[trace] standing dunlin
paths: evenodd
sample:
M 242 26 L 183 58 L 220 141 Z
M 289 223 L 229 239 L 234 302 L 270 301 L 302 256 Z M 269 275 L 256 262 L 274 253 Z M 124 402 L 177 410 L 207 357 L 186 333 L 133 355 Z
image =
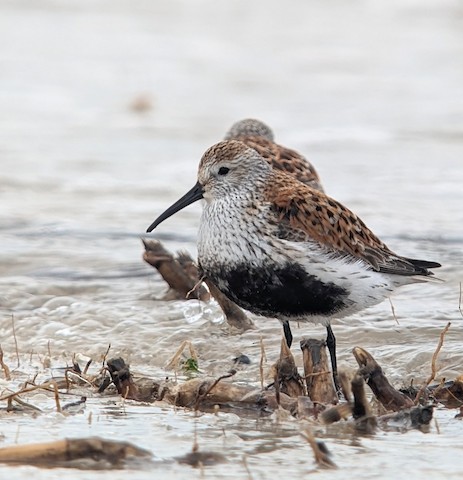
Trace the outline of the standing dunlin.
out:
M 313 165 L 302 155 L 296 151 L 280 145 L 274 142 L 274 134 L 270 127 L 260 120 L 250 118 L 235 122 L 225 136 L 225 140 L 238 140 L 257 151 L 273 168 L 286 172 L 307 185 L 320 191 L 324 191 L 318 174 Z
M 201 159 L 196 185 L 154 221 L 148 229 L 148 233 L 166 219 L 189 204 L 204 198 L 205 206 L 201 218 L 198 241 L 198 259 L 201 272 L 216 284 L 221 291 L 242 307 L 256 314 L 279 319 L 283 323 L 288 346 L 292 340 L 289 321 L 307 321 L 325 324 L 328 334 L 327 342 L 333 366 L 333 374 L 336 379 L 335 338 L 330 326 L 330 319 L 343 317 L 381 302 L 399 286 L 429 279 L 432 274 L 428 269 L 440 267 L 438 263 L 399 256 L 392 251 L 368 229 L 361 219 L 337 201 L 305 185 L 286 173 L 272 168 L 255 150 L 238 141 L 223 141 L 208 149 Z

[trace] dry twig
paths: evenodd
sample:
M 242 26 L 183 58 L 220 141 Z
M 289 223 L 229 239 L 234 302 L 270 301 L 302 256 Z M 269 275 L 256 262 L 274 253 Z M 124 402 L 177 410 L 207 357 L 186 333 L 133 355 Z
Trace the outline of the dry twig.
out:
M 92 362 L 92 359 L 89 359 L 84 368 L 83 373 L 84 375 L 87 374 L 89 368 Z
M 197 291 L 198 291 L 205 279 L 205 276 L 203 275 L 186 294 L 186 299 L 190 299 L 191 296 Z M 196 298 L 198 297 L 194 297 L 192 298 Z
M 201 400 L 205 399 L 210 392 L 214 389 L 221 380 L 232 377 L 236 374 L 236 370 L 231 369 L 228 373 L 221 376 L 216 379 L 207 389 L 204 393 L 198 392 L 198 395 L 196 400 L 195 409 L 196 412 L 199 408 L 199 405 L 201 401 Z
M 52 383 L 54 391 L 54 395 L 56 406 L 57 411 L 58 413 L 62 413 L 62 410 L 60 402 L 59 395 L 58 386 L 56 382 L 52 382 Z
M 253 477 L 249 468 L 247 461 L 246 455 L 244 454 L 242 458 L 242 462 L 246 472 L 249 480 L 253 480 Z
M 3 350 L 0 345 L 0 365 L 4 372 L 5 376 L 5 378 L 7 381 L 11 380 L 11 378 L 10 371 L 8 367 L 5 363 L 3 359 Z
M 103 357 L 102 364 L 102 368 L 106 368 L 105 367 L 106 360 L 110 350 L 111 346 L 111 344 L 108 344 L 108 347 Z
M 39 385 L 34 385 L 30 387 L 25 387 L 16 392 L 5 394 L 0 397 L 0 401 L 7 400 L 8 404 L 7 410 L 11 408 L 12 402 L 14 400 L 21 404 L 25 404 L 19 397 L 19 395 L 27 393 L 40 389 L 48 391 L 53 392 L 55 396 L 55 400 L 58 412 L 61 412 L 61 408 L 59 400 L 59 396 L 58 387 L 56 381 L 52 380 Z M 28 404 L 25 405 L 29 408 L 37 409 L 37 407 L 34 407 Z
M 19 369 L 20 365 L 20 362 L 18 345 L 15 328 L 14 316 L 12 313 L 11 317 L 12 321 L 12 329 L 15 346 L 15 348 L 17 359 L 17 366 Z
M 18 397 L 15 397 L 8 400 L 8 404 L 7 411 L 13 410 L 12 403 L 13 400 L 20 405 L 25 408 L 38 412 L 42 412 L 42 410 L 38 407 L 29 403 L 24 401 Z
M 178 369 L 180 357 L 187 346 L 188 346 L 190 354 L 190 358 L 192 358 L 197 364 L 198 360 L 198 357 L 193 345 L 190 340 L 184 340 L 173 356 L 171 360 L 167 364 L 165 368 L 168 369 L 172 369 L 176 371 Z
M 259 366 L 260 379 L 261 387 L 262 391 L 264 388 L 264 364 L 267 360 L 263 339 L 262 335 L 260 338 L 260 346 L 261 354 Z
M 390 303 L 392 313 L 393 317 L 397 324 L 398 326 L 399 324 L 399 322 L 397 317 L 396 316 L 395 310 L 394 306 L 390 297 L 388 299 Z
M 435 351 L 432 357 L 431 366 L 431 374 L 426 382 L 420 389 L 417 394 L 415 398 L 415 404 L 417 404 L 420 398 L 426 389 L 435 378 L 437 374 L 436 362 L 444 341 L 444 338 L 451 325 L 451 322 L 448 322 L 446 326 L 440 334 L 439 341 Z
M 461 315 L 463 318 L 462 301 L 462 297 L 463 299 L 462 292 L 462 284 L 460 281 L 459 286 L 459 303 L 458 308 Z

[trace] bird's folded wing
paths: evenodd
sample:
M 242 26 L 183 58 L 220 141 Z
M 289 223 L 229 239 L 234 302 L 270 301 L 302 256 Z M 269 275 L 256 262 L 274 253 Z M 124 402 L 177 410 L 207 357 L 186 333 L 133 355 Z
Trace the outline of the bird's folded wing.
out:
M 278 223 L 278 231 L 281 238 L 293 241 L 315 241 L 329 253 L 342 253 L 354 260 L 361 260 L 370 265 L 373 270 L 390 274 L 405 275 L 429 275 L 433 274 L 427 269 L 441 266 L 437 263 L 410 259 L 396 255 L 365 225 L 363 221 L 352 212 L 337 201 L 295 180 L 283 172 L 273 172 L 273 177 L 265 194 Z

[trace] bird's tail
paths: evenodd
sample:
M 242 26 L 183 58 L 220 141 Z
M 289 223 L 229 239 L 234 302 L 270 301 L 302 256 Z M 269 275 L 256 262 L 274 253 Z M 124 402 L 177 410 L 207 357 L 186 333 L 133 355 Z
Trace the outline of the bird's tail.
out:
M 434 271 L 433 273 L 430 269 L 438 268 L 442 265 L 436 262 L 423 260 L 406 258 L 406 260 L 414 266 L 417 270 L 417 275 L 411 277 L 417 282 L 430 282 L 441 283 L 445 281 L 440 278 L 434 276 Z

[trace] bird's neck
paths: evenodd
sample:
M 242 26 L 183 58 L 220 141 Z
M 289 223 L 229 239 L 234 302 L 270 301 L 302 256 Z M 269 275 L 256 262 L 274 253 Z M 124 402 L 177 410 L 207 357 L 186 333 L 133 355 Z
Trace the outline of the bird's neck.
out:
M 265 224 L 266 207 L 252 191 L 249 195 L 244 195 L 224 197 L 206 204 L 202 214 L 198 238 L 198 254 L 200 263 L 206 267 L 219 263 L 235 263 L 243 257 L 253 258 L 255 254 L 252 250 L 253 246 L 260 243 L 262 225 Z

